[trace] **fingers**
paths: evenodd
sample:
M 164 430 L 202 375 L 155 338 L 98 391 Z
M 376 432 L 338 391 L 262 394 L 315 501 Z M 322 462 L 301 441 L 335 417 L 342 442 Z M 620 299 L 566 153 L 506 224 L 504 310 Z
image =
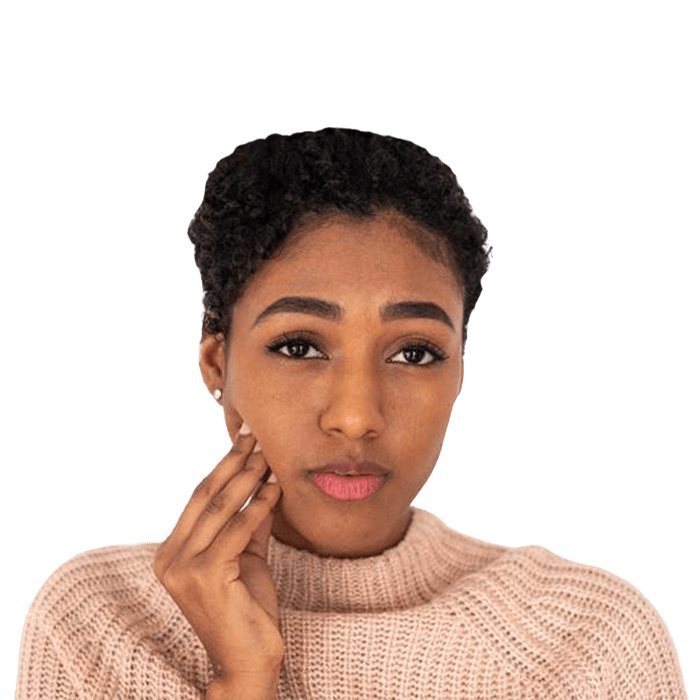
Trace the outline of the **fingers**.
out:
M 219 528 L 232 513 L 236 506 L 240 508 L 256 487 L 265 468 L 265 463 L 261 453 L 253 453 L 256 440 L 252 434 L 243 435 L 239 434 L 227 455 L 220 461 L 212 472 L 198 485 L 169 537 L 159 546 L 154 563 L 154 567 L 158 576 L 165 571 L 182 546 L 190 539 L 197 524 L 204 515 L 215 516 L 209 520 L 214 524 L 197 538 L 196 547 L 205 548 L 204 539 L 208 535 L 211 541 L 216 534 L 213 530 L 218 523 Z M 241 475 L 235 495 L 230 488 L 226 493 L 221 493 L 236 475 Z
M 229 561 L 244 551 L 266 558 L 267 554 L 267 546 L 273 518 L 272 509 L 281 494 L 281 489 L 277 483 L 265 483 L 246 508 L 235 512 L 225 521 L 214 538 L 206 549 L 199 552 L 198 557 L 206 561 Z
M 180 555 L 186 557 L 194 557 L 210 547 L 220 531 L 231 522 L 233 518 L 246 514 L 256 501 L 255 495 L 268 465 L 261 452 L 254 452 L 249 456 L 244 465 L 206 504 L 194 525 L 191 534 L 183 545 Z M 244 519 L 238 518 L 237 522 L 248 522 Z M 251 497 L 250 504 L 242 508 Z M 253 532 L 247 532 L 249 539 Z

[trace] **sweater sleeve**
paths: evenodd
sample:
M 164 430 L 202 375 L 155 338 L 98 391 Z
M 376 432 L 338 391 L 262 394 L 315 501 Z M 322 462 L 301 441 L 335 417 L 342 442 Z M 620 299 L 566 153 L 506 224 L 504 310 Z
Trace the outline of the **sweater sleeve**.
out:
M 15 700 L 78 700 L 79 693 L 74 681 L 63 664 L 58 651 L 52 643 L 51 638 L 46 629 L 45 621 L 46 617 L 45 598 L 43 588 L 31 605 L 24 627 L 21 641 L 18 674 L 15 696 Z
M 30 606 L 22 636 L 15 700 L 108 700 L 127 698 L 197 700 L 201 698 L 213 671 L 207 655 L 196 635 L 153 573 L 152 559 L 156 544 L 107 547 L 82 553 L 63 564 L 48 578 Z
M 687 700 L 679 659 L 671 636 L 661 616 L 639 590 L 623 579 L 605 570 L 563 559 L 541 547 L 531 547 L 529 555 L 539 561 L 539 582 L 543 588 L 543 596 L 539 600 L 548 628 L 556 631 L 563 644 L 562 651 L 587 671 L 581 675 L 583 684 L 580 697 L 594 697 L 609 700 Z
M 609 697 L 613 700 L 687 700 L 678 654 L 668 629 L 658 612 L 639 590 L 624 580 L 613 577 L 616 591 L 614 606 L 615 612 L 610 618 L 607 637 L 604 644 L 611 668 L 615 670 L 609 677 Z

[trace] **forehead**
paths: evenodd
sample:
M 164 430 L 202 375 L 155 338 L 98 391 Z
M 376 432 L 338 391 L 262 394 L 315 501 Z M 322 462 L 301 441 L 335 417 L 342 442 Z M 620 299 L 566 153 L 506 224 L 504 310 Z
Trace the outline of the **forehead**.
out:
M 281 253 L 266 262 L 250 280 L 245 292 L 235 305 L 234 322 L 237 316 L 245 328 L 249 327 L 262 310 L 282 297 L 301 296 L 320 298 L 339 305 L 351 315 L 355 313 L 376 315 L 377 310 L 391 302 L 410 301 L 432 302 L 443 308 L 456 324 L 461 324 L 462 294 L 458 281 L 446 265 L 436 260 L 413 241 L 420 232 L 408 222 L 387 217 L 361 221 L 336 216 L 307 224 L 295 231 Z
M 360 220 L 337 215 L 306 223 L 293 234 L 278 255 L 269 260 L 249 279 L 244 292 L 236 305 L 238 310 L 272 302 L 279 296 L 290 294 L 324 295 L 337 301 L 372 303 L 380 304 L 388 300 L 421 299 L 436 301 L 446 306 L 457 322 L 461 322 L 462 287 L 449 263 L 449 256 L 445 247 L 435 235 L 421 230 L 411 222 L 396 214 L 384 214 L 371 219 Z

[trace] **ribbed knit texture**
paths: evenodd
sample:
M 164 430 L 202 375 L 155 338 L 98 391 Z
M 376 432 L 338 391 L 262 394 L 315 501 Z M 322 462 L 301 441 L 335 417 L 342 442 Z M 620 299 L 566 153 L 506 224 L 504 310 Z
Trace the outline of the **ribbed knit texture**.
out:
M 404 540 L 378 556 L 355 560 L 322 558 L 270 539 L 269 559 L 279 595 L 281 629 L 287 651 L 279 676 L 278 697 L 287 699 L 358 700 L 382 699 L 539 700 L 674 700 L 686 698 L 678 658 L 668 630 L 654 608 L 633 586 L 604 570 L 570 562 L 538 546 L 510 548 L 488 544 L 453 531 L 432 514 L 413 507 L 413 518 Z M 16 700 L 97 700 L 103 698 L 166 700 L 203 697 L 213 670 L 198 637 L 151 570 L 155 544 L 103 548 L 81 554 L 60 567 L 43 586 L 30 608 L 22 639 Z

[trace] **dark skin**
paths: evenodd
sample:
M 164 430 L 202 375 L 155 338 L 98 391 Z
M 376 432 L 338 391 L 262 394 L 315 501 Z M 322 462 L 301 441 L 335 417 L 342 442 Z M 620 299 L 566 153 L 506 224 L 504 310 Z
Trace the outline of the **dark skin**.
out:
M 241 417 L 249 424 L 278 480 L 283 492 L 272 530 L 283 543 L 325 556 L 364 557 L 381 553 L 401 540 L 410 522 L 410 505 L 430 475 L 438 457 L 454 401 L 461 390 L 463 371 L 461 348 L 462 291 L 456 278 L 445 266 L 431 259 L 386 215 L 367 223 L 337 218 L 305 233 L 279 258 L 269 261 L 252 279 L 234 308 L 228 356 L 224 344 L 212 337 L 203 339 L 199 367 L 210 391 L 220 386 L 226 423 L 233 438 Z M 332 501 L 304 476 L 304 470 L 335 462 L 360 462 L 370 460 L 393 471 L 384 487 L 366 501 Z M 343 319 L 336 321 L 298 313 L 275 314 L 254 326 L 255 319 L 273 301 L 292 294 L 336 302 L 343 308 Z M 379 308 L 388 301 L 421 300 L 436 303 L 446 311 L 455 328 L 428 318 L 381 321 Z M 404 344 L 427 339 L 450 356 L 444 362 L 411 366 L 400 352 Z M 292 335 L 297 331 L 308 331 L 318 341 L 314 347 L 283 348 L 275 355 L 265 347 L 283 333 Z M 304 352 L 304 359 L 293 359 L 281 353 Z M 427 363 L 432 357 L 426 352 L 421 362 Z
M 221 388 L 225 422 L 235 447 L 197 491 L 171 536 L 161 546 L 155 570 L 192 624 L 218 667 L 222 683 L 230 685 L 241 668 L 258 680 L 281 665 L 285 646 L 277 631 L 278 615 L 276 593 L 266 558 L 270 532 L 282 543 L 323 556 L 350 558 L 375 556 L 401 542 L 410 524 L 410 505 L 432 472 L 440 452 L 453 405 L 461 389 L 463 377 L 461 322 L 463 315 L 462 288 L 449 266 L 433 259 L 405 234 L 410 223 L 395 213 L 385 213 L 362 222 L 341 216 L 305 228 L 250 279 L 233 309 L 228 348 L 222 336 L 205 335 L 200 345 L 200 370 L 210 392 Z M 383 487 L 364 500 L 337 501 L 319 490 L 307 471 L 330 463 L 356 463 L 370 461 L 390 470 Z M 289 310 L 258 317 L 281 297 L 316 298 L 337 306 L 335 318 Z M 444 319 L 418 317 L 386 318 L 386 305 L 404 301 L 428 302 L 444 310 Z M 269 465 L 279 484 L 267 484 L 245 510 L 237 512 Z M 244 421 L 253 434 L 242 438 L 238 433 Z M 230 639 L 232 629 L 238 630 L 236 640 Z

